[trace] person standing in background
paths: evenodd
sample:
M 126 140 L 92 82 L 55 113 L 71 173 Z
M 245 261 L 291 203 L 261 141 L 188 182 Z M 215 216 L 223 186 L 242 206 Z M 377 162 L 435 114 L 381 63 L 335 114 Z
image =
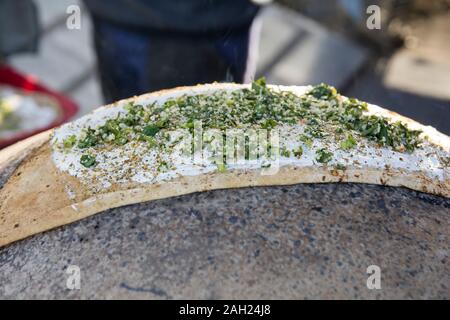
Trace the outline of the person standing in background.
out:
M 258 34 L 258 23 L 254 21 L 260 6 L 249 0 L 113 0 L 109 1 L 99 0 L 83 0 L 93 17 L 94 31 L 94 40 L 103 95 L 107 103 L 147 92 L 179 86 L 220 81 L 231 81 L 243 83 L 251 81 L 255 71 L 255 56 Z

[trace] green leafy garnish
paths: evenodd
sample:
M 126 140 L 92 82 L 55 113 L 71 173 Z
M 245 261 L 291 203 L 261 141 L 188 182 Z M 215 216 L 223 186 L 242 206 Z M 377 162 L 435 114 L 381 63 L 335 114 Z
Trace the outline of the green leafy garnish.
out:
M 66 138 L 63 142 L 64 149 L 65 148 L 71 148 L 75 145 L 77 140 L 75 135 L 70 135 L 70 136 Z
M 93 129 L 89 128 L 86 131 L 86 136 L 78 142 L 78 147 L 82 149 L 90 147 L 94 147 L 98 142 L 99 139 L 98 138 Z
M 18 113 L 15 112 L 13 106 L 7 100 L 0 97 L 0 132 L 4 130 L 14 130 L 18 129 L 19 126 L 21 121 L 21 118 Z
M 147 125 L 143 130 L 143 134 L 150 137 L 154 137 L 160 130 L 160 128 L 158 126 L 154 125 Z
M 335 167 L 336 170 L 340 170 L 342 171 L 346 170 L 346 166 L 342 164 L 336 164 Z
M 278 124 L 277 121 L 273 120 L 274 119 L 269 119 L 265 121 L 261 126 L 262 128 L 267 129 L 271 129 L 273 128 Z
M 312 148 L 314 139 L 327 139 L 331 136 L 338 140 L 343 139 L 340 144 L 341 149 L 348 150 L 356 145 L 355 137 L 362 137 L 400 152 L 407 151 L 412 152 L 421 145 L 420 131 L 410 130 L 400 122 L 392 123 L 387 119 L 379 116 L 367 114 L 367 104 L 356 99 L 342 99 L 334 88 L 325 84 L 317 85 L 303 95 L 299 96 L 289 91 L 274 90 L 267 86 L 265 79 L 261 78 L 253 82 L 250 88 L 234 90 L 218 90 L 214 92 L 191 95 L 186 94 L 175 98 L 170 98 L 161 104 L 135 105 L 131 102 L 123 107 L 125 111 L 120 113 L 114 118 L 95 128 L 86 128 L 78 137 L 70 137 L 63 143 L 66 148 L 76 146 L 81 149 L 92 148 L 102 148 L 109 145 L 124 145 L 133 141 L 147 141 L 150 147 L 165 148 L 164 134 L 169 131 L 185 128 L 192 132 L 196 121 L 201 121 L 203 130 L 216 129 L 224 131 L 235 128 L 248 129 L 266 129 L 270 131 L 282 125 L 295 125 L 300 123 L 305 126 L 304 133 L 299 136 L 305 147 Z M 317 157 L 325 164 L 330 156 L 325 154 Z M 282 156 L 288 156 L 288 150 L 281 150 Z M 246 157 L 250 153 L 246 150 Z
M 218 171 L 222 173 L 226 172 L 227 169 L 225 164 L 223 163 L 219 163 L 221 164 L 216 164 L 217 168 Z
M 311 148 L 313 143 L 312 139 L 306 135 L 305 134 L 301 134 L 299 137 L 299 140 L 305 143 L 305 145 L 309 148 Z
M 97 162 L 95 157 L 87 154 L 83 154 L 80 159 L 80 162 L 84 167 L 89 168 L 95 166 Z
M 341 117 L 340 122 L 350 129 L 358 131 L 361 135 L 366 137 L 370 140 L 375 141 L 383 146 L 389 146 L 398 151 L 407 151 L 412 152 L 416 148 L 420 147 L 422 140 L 419 136 L 422 132 L 419 130 L 409 130 L 405 125 L 400 122 L 390 123 L 387 118 L 374 115 L 364 115 L 363 112 L 367 110 L 367 104 L 354 99 L 349 99 L 344 102 L 344 112 Z
M 169 167 L 166 161 L 161 161 L 163 162 L 159 163 L 157 171 L 160 172 L 166 172 L 169 168 Z
M 262 77 L 256 80 L 252 83 L 252 89 L 258 91 L 265 91 L 266 89 L 266 82 L 265 77 Z
M 317 99 L 321 99 L 328 100 L 336 96 L 337 92 L 335 88 L 326 84 L 323 83 L 316 86 L 310 91 L 309 90 L 308 95 L 310 95 L 316 98 Z
M 298 149 L 293 152 L 294 156 L 297 156 L 295 157 L 300 158 L 303 154 L 303 148 L 300 146 Z
M 287 149 L 286 148 L 282 148 L 280 152 L 280 154 L 281 156 L 289 158 L 291 156 L 291 152 Z
M 308 126 L 305 129 L 305 133 L 309 134 L 311 137 L 316 138 L 321 138 L 325 135 L 322 129 L 316 124 L 317 122 L 315 121 L 311 122 L 311 121 L 308 123 L 313 124 Z
M 330 162 L 333 158 L 333 153 L 332 153 L 328 151 L 324 148 L 323 148 L 316 151 L 316 158 L 314 159 L 320 163 L 326 163 Z
M 353 148 L 357 143 L 356 141 L 351 134 L 348 134 L 346 139 L 342 141 L 341 140 L 340 147 L 345 150 L 349 150 Z

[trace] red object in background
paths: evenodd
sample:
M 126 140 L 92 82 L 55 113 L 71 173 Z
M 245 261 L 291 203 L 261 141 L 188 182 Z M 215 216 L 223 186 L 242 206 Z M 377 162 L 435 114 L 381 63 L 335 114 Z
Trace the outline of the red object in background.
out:
M 78 106 L 70 99 L 61 94 L 50 90 L 40 84 L 34 77 L 22 75 L 10 67 L 5 65 L 0 65 L 0 84 L 8 85 L 29 93 L 39 93 L 44 94 L 54 99 L 58 103 L 60 110 L 60 116 L 47 126 L 37 129 L 29 131 L 17 133 L 17 134 L 10 138 L 2 140 L 0 138 L 0 149 L 33 135 L 60 125 L 66 122 L 78 112 Z

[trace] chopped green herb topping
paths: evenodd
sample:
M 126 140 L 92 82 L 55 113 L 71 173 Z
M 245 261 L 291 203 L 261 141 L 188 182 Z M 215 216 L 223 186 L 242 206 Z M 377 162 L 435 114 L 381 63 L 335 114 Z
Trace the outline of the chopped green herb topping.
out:
M 90 155 L 86 154 L 85 154 L 80 157 L 80 162 L 84 167 L 88 168 L 92 167 L 96 165 L 96 158 Z
M 78 147 L 81 149 L 92 147 L 96 146 L 98 142 L 98 138 L 95 132 L 95 131 L 90 128 L 87 128 L 85 132 L 85 137 L 80 139 L 78 143 Z
M 72 135 L 68 137 L 63 141 L 63 144 L 64 148 L 72 148 L 76 143 L 76 136 L 74 135 Z
M 336 97 L 337 93 L 336 89 L 330 86 L 323 83 L 314 87 L 308 94 L 316 98 L 317 99 L 321 99 L 328 100 Z
M 303 154 L 303 149 L 300 145 L 300 147 L 292 153 L 298 158 L 300 158 Z
M 101 148 L 107 145 L 123 145 L 136 140 L 147 141 L 150 147 L 165 145 L 164 132 L 185 128 L 193 130 L 195 121 L 201 121 L 203 129 L 218 129 L 223 130 L 235 128 L 264 128 L 270 130 L 279 125 L 301 123 L 305 125 L 304 133 L 298 138 L 310 149 L 313 144 L 313 139 L 321 139 L 330 138 L 330 131 L 339 134 L 347 132 L 347 137 L 340 144 L 341 148 L 347 150 L 357 145 L 354 136 L 362 136 L 379 144 L 401 152 L 405 151 L 412 152 L 421 145 L 420 131 L 410 130 L 401 122 L 391 123 L 386 118 L 366 114 L 367 104 L 354 99 L 342 99 L 333 87 L 323 84 L 314 87 L 302 97 L 288 91 L 279 91 L 268 88 L 263 78 L 253 82 L 250 88 L 230 91 L 220 90 L 210 94 L 186 95 L 169 99 L 160 105 L 153 103 L 145 106 L 129 103 L 124 107 L 125 112 L 120 113 L 113 119 L 109 119 L 102 125 L 95 128 L 87 128 L 77 137 L 71 136 L 63 141 L 63 147 L 68 148 L 77 147 L 81 149 L 92 148 Z M 318 161 L 325 163 L 332 159 L 328 152 L 322 151 L 318 155 Z
M 154 125 L 149 125 L 145 127 L 144 126 L 143 133 L 145 136 L 154 137 L 160 130 L 160 128 L 158 126 Z
M 314 159 L 320 163 L 326 163 L 330 162 L 333 158 L 333 153 L 332 153 L 328 151 L 324 148 L 323 148 L 316 151 L 316 158 Z
M 352 149 L 355 145 L 356 147 L 357 142 L 356 141 L 350 133 L 348 136 L 347 134 L 347 138 L 340 143 L 340 147 L 345 150 L 347 150 Z
M 391 147 L 395 150 L 401 152 L 406 151 L 413 152 L 415 148 L 419 148 L 422 141 L 419 137 L 422 131 L 418 130 L 410 130 L 403 124 L 401 122 L 389 123 L 387 119 L 379 116 L 371 115 L 364 115 L 363 112 L 367 110 L 367 104 L 359 102 L 355 99 L 348 99 L 343 105 L 345 110 L 340 120 L 347 128 L 357 131 L 363 136 L 367 137 L 369 139 L 377 142 L 382 145 Z
M 280 154 L 281 156 L 289 158 L 291 156 L 291 152 L 287 149 L 286 148 L 282 148 L 280 152 Z
M 225 164 L 223 163 L 219 163 L 221 164 L 216 164 L 217 168 L 218 171 L 222 173 L 226 172 L 227 169 Z
M 312 139 L 306 135 L 304 134 L 303 134 L 299 136 L 299 140 L 305 143 L 305 145 L 309 148 L 311 148 L 313 143 Z

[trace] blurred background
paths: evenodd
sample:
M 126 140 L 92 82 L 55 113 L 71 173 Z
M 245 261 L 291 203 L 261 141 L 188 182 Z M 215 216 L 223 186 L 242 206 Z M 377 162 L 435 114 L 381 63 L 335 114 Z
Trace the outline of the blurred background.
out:
M 195 8 L 179 1 L 165 1 L 168 7 L 170 2 L 175 8 L 160 7 L 171 16 L 159 16 L 147 10 L 145 2 L 160 2 L 155 0 L 118 0 L 136 11 L 125 12 L 115 1 L 75 0 L 30 0 L 31 6 L 25 6 L 22 1 L 0 0 L 0 62 L 21 77 L 23 83 L 29 80 L 59 97 L 68 99 L 57 103 L 72 105 L 72 110 L 53 124 L 82 116 L 100 105 L 126 96 L 177 85 L 188 85 L 198 82 L 225 81 L 246 82 L 264 75 L 269 83 L 288 85 L 316 84 L 322 82 L 334 85 L 341 93 L 383 106 L 450 134 L 450 0 L 292 0 L 260 1 L 232 0 L 238 8 L 225 8 L 215 1 L 205 1 L 213 10 L 186 12 Z M 0 113 L 0 141 L 2 131 L 8 118 Z M 116 21 L 114 15 L 122 10 L 124 18 Z M 10 9 L 13 2 L 22 3 L 22 7 Z M 0 84 L 5 82 L 0 72 Z M 15 140 L 11 133 L 8 141 Z M 79 13 L 80 22 L 75 19 Z M 33 114 L 34 120 L 40 116 Z

